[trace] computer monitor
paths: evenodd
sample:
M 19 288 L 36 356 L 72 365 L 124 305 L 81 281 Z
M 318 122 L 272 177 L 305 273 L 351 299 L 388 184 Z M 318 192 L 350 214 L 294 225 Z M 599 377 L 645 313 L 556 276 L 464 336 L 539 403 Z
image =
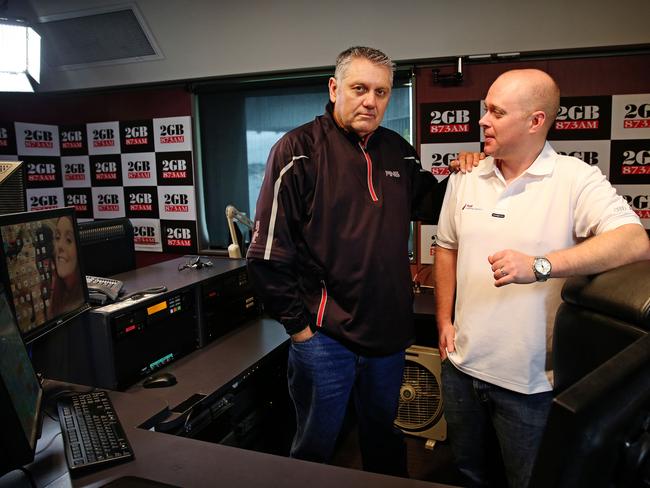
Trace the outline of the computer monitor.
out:
M 5 473 L 31 462 L 33 460 L 36 442 L 40 434 L 41 419 L 40 415 L 43 392 L 39 381 L 32 366 L 11 309 L 7 294 L 0 283 L 0 417 L 2 421 L 2 435 L 0 435 L 0 476 Z
M 650 481 L 650 333 L 642 337 L 558 395 L 553 401 L 547 425 L 531 478 L 530 488 L 589 487 L 626 487 L 647 486 Z
M 78 252 L 80 248 L 76 221 L 73 206 L 49 210 L 0 215 L 0 280 L 5 286 L 23 338 L 27 344 L 89 308 L 87 286 Z

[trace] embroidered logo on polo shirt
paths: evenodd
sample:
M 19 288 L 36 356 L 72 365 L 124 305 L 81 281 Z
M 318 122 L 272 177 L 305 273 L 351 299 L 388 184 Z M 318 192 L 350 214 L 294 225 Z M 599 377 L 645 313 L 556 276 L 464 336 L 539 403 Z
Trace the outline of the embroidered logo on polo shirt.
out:
M 477 211 L 481 211 L 482 209 L 483 208 L 476 207 L 472 204 L 468 203 L 465 203 L 461 209 L 461 210 L 466 211 L 464 210 Z
M 400 174 L 399 171 L 395 171 L 385 170 L 385 172 L 386 176 L 394 178 L 400 178 Z

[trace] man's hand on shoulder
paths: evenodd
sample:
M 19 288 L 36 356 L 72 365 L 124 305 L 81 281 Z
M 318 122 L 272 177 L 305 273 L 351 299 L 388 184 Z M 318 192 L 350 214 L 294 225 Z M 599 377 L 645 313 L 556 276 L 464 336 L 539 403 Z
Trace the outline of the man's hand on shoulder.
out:
M 462 151 L 458 153 L 457 159 L 452 160 L 449 165 L 450 171 L 454 173 L 459 171 L 462 173 L 471 172 L 474 167 L 478 166 L 479 162 L 486 157 L 485 153 L 481 152 L 468 152 Z

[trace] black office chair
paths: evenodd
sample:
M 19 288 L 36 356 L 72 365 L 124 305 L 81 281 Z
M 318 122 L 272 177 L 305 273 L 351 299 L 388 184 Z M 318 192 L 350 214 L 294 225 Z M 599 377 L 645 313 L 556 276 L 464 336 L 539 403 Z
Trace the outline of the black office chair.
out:
M 99 220 L 88 222 L 82 222 L 78 224 L 81 249 L 79 253 L 84 273 L 88 275 L 107 277 L 120 273 L 132 270 L 136 268 L 135 250 L 132 224 L 128 218 L 116 218 L 118 219 Z
M 577 277 L 567 280 L 562 291 L 563 302 L 558 310 L 555 322 L 553 352 L 553 361 L 555 394 L 559 393 L 592 371 L 641 337 L 650 332 L 650 260 L 626 265 L 592 277 Z
M 650 330 L 650 261 L 641 261 L 591 277 L 573 278 L 567 281 L 561 293 L 564 301 L 558 310 L 555 322 L 553 351 L 554 399 L 529 488 L 567 488 L 575 486 L 604 487 L 648 486 L 650 482 Z

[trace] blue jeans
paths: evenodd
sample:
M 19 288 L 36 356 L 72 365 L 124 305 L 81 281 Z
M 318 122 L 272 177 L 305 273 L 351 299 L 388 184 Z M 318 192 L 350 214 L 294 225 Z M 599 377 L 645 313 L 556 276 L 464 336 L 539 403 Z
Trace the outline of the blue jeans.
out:
M 500 448 L 508 483 L 511 488 L 527 488 L 546 423 L 553 396 L 552 391 L 528 395 L 515 392 L 481 381 L 461 372 L 447 358 L 442 364 L 442 384 L 444 404 L 444 412 L 448 428 L 448 438 L 459 469 L 467 479 L 468 486 L 475 487 L 490 486 L 490 451 L 493 447 L 488 440 L 495 434 Z
M 288 361 L 288 381 L 290 393 L 296 412 L 297 428 L 290 455 L 300 459 L 326 463 L 330 461 L 343 423 L 349 399 L 352 394 L 357 414 L 359 430 L 359 439 L 364 470 L 406 477 L 406 451 L 402 433 L 392 425 L 396 417 L 405 359 L 404 351 L 384 357 L 365 357 L 354 353 L 337 341 L 318 331 L 313 337 L 304 342 L 291 344 Z

